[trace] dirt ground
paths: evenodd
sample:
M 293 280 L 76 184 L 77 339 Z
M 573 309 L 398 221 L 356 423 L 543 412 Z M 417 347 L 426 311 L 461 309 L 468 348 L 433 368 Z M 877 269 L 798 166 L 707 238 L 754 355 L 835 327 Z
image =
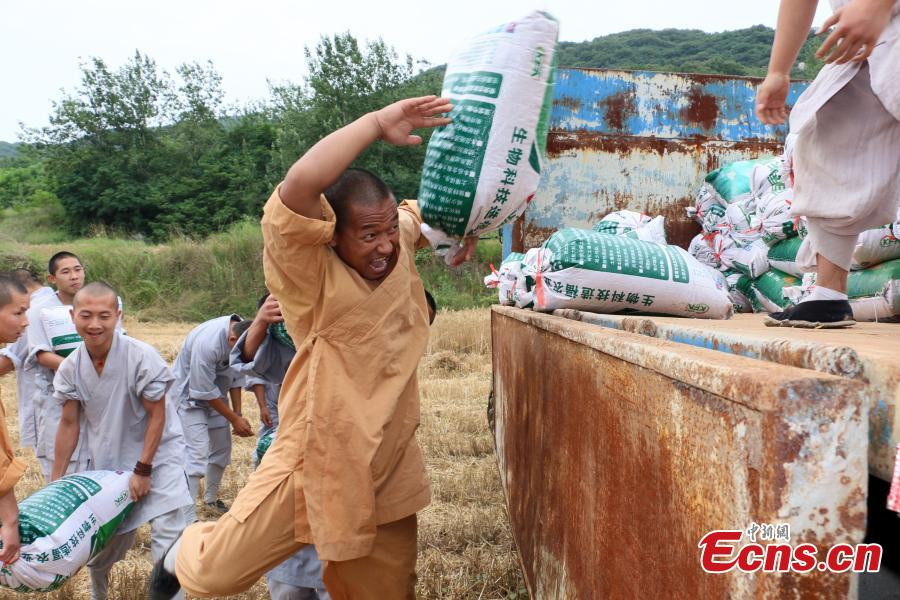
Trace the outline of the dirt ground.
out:
M 486 419 L 486 407 L 491 371 L 489 317 L 488 309 L 440 313 L 433 327 L 429 348 L 419 368 L 422 406 L 421 424 L 418 435 L 432 482 L 433 503 L 419 515 L 418 596 L 424 599 L 506 599 L 527 597 L 511 536 Z M 145 598 L 145 582 L 151 566 L 149 532 L 146 526 L 140 530 L 135 547 L 111 572 L 110 598 L 114 600 L 136 600 Z M 173 361 L 192 323 L 142 323 L 125 321 L 128 334 L 154 345 L 167 361 Z M 222 485 L 221 496 L 229 505 L 249 476 L 256 438 L 234 438 L 233 458 Z M 89 579 L 84 569 L 58 591 L 50 594 L 23 595 L 0 591 L 0 597 L 54 600 L 88 600 Z M 30 467 L 17 487 L 17 498 L 24 498 L 44 484 L 32 450 L 23 448 L 19 453 Z M 0 382 L 7 413 L 7 426 L 16 445 L 18 440 L 14 376 L 6 376 Z M 236 599 L 255 600 L 269 597 L 263 580 Z M 245 413 L 253 424 L 258 423 L 258 412 L 252 395 L 244 393 Z M 214 518 L 201 510 L 200 518 Z

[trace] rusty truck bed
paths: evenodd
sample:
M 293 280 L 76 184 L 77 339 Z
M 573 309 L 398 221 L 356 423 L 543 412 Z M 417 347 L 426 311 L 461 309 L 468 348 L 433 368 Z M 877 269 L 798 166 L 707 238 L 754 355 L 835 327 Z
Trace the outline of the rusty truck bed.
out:
M 869 452 L 869 470 L 874 476 L 889 482 L 893 472 L 897 444 L 900 440 L 900 371 L 900 323 L 860 323 L 852 328 L 841 330 L 819 330 L 770 328 L 763 324 L 763 315 L 740 314 L 729 320 L 712 320 L 658 317 L 606 315 L 561 309 L 557 315 L 590 323 L 777 363 L 848 377 L 866 383 L 870 403 Z
M 744 529 L 752 523 L 789 523 L 792 543 L 811 542 L 823 553 L 835 543 L 860 543 L 865 533 L 869 448 L 869 413 L 873 405 L 872 384 L 895 375 L 884 364 L 897 355 L 896 336 L 874 324 L 843 333 L 769 330 L 753 317 L 724 322 L 566 313 L 551 315 L 505 307 L 492 308 L 494 378 L 491 417 L 499 465 L 513 531 L 531 595 L 535 598 L 855 598 L 858 581 L 853 573 L 768 574 L 735 572 L 713 576 L 700 569 L 698 541 L 714 529 Z M 886 422 L 896 413 L 885 408 Z

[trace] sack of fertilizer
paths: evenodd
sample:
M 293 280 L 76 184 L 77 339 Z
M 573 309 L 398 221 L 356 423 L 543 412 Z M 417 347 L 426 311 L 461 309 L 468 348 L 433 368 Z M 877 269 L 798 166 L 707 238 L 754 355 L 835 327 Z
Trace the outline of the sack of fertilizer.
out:
M 804 273 L 799 267 L 796 262 L 797 255 L 803 240 L 799 237 L 792 237 L 777 243 L 768 249 L 767 257 L 770 267 L 797 277 L 802 277 Z
M 451 123 L 436 130 L 429 141 L 420 184 L 419 206 L 424 222 L 422 231 L 437 253 L 450 261 L 461 238 L 494 231 L 522 214 L 536 191 L 545 155 L 555 69 L 555 50 L 559 23 L 544 12 L 534 12 L 521 20 L 505 24 L 476 37 L 448 61 L 441 95 L 452 100 Z
M 848 276 L 848 296 L 855 321 L 870 321 L 893 320 L 900 316 L 900 259 L 895 259 L 864 270 L 851 271 Z M 785 296 L 794 303 L 798 302 L 816 287 L 816 273 L 805 273 L 800 285 L 784 291 Z
M 768 156 L 757 159 L 732 162 L 709 173 L 705 178 L 705 182 L 711 185 L 723 205 L 728 205 L 735 202 L 746 200 L 752 197 L 752 178 L 755 167 L 771 161 L 773 157 Z
M 769 248 L 760 238 L 746 244 L 732 238 L 730 245 L 726 239 L 730 236 L 726 236 L 725 248 L 720 253 L 721 266 L 722 270 L 736 270 L 747 275 L 753 279 L 758 278 L 769 269 L 768 253 Z
M 268 450 L 270 448 L 276 437 L 277 428 L 268 431 L 259 437 L 255 451 L 255 461 L 257 465 L 259 464 Z
M 719 231 L 713 231 L 705 234 L 697 234 L 690 242 L 688 248 L 688 253 L 701 263 L 715 269 L 719 269 L 722 264 L 722 252 L 734 243 Z
M 751 177 L 751 195 L 755 198 L 759 198 L 771 193 L 778 193 L 788 188 L 782 177 L 784 158 L 780 156 L 764 161 L 756 165 L 753 169 Z
M 77 332 L 70 312 L 72 307 L 67 305 L 42 308 L 40 312 L 40 325 L 43 329 L 47 339 L 52 347 L 54 353 L 64 357 L 71 353 L 82 343 L 82 339 Z
M 602 313 L 631 312 L 645 312 L 702 318 L 722 319 L 731 317 L 733 309 L 722 273 L 701 264 L 681 248 L 580 229 L 568 228 L 555 232 L 536 253 L 535 284 L 531 293 L 535 310 L 550 311 L 561 308 L 570 308 Z
M 538 259 L 542 249 L 540 247 L 527 250 L 520 264 L 520 272 L 516 282 L 514 295 L 515 299 L 515 306 L 519 308 L 532 308 L 534 299 L 533 294 L 535 283 L 535 279 L 539 263 Z
M 736 313 L 750 313 L 754 312 L 753 305 L 741 287 L 739 286 L 743 278 L 749 281 L 749 277 L 739 271 L 729 270 L 722 273 L 725 277 L 729 297 Z
M 852 259 L 851 269 L 856 270 L 864 269 L 893 259 L 900 258 L 900 210 L 899 208 L 896 221 L 878 228 L 865 231 L 859 235 Z
M 733 238 L 735 242 L 742 245 L 762 238 L 762 223 L 757 214 L 754 199 L 749 198 L 742 201 L 734 202 L 727 207 L 724 219 L 716 226 L 717 230 Z
M 763 195 L 757 202 L 757 210 L 761 223 L 762 239 L 767 245 L 772 246 L 790 237 L 799 236 L 799 219 L 790 216 L 791 205 L 793 198 L 793 190 L 788 188 L 777 192 L 773 191 Z
M 20 559 L 14 563 L 4 565 L 0 571 L 0 585 L 18 592 L 44 592 L 57 589 L 101 551 L 133 508 L 128 485 L 132 474 L 118 471 L 89 471 L 64 477 L 51 483 L 22 501 L 19 505 Z
M 502 262 L 499 269 L 495 269 L 491 264 L 492 273 L 484 278 L 485 287 L 498 289 L 499 304 L 509 306 L 515 306 L 515 300 L 516 282 L 521 272 L 521 264 L 525 256 L 523 253 L 511 252 Z
M 661 216 L 653 217 L 630 210 L 619 210 L 607 215 L 593 227 L 594 231 L 616 235 L 626 235 L 633 238 L 651 242 L 666 244 L 665 229 L 665 218 Z
M 706 233 L 714 231 L 719 224 L 724 220 L 725 214 L 726 206 L 719 196 L 712 184 L 704 183 L 700 188 L 695 197 L 694 204 L 685 208 L 688 217 L 696 221 Z
M 785 295 L 785 289 L 794 286 L 798 286 L 802 282 L 799 278 L 775 269 L 770 269 L 758 278 L 751 281 L 751 294 L 760 308 L 757 312 L 778 312 L 793 304 L 792 300 Z

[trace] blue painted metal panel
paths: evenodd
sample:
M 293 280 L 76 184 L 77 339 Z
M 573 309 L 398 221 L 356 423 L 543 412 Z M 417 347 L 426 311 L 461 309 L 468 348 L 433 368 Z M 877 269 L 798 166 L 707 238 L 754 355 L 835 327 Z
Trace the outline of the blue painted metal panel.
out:
M 756 87 L 761 79 L 708 75 L 688 75 L 642 71 L 623 71 L 564 69 L 559 72 L 554 91 L 554 105 L 551 117 L 551 129 L 557 131 L 587 131 L 611 135 L 690 139 L 698 137 L 708 140 L 778 142 L 787 134 L 785 126 L 773 128 L 758 121 L 754 114 Z M 802 81 L 793 85 L 788 100 L 791 105 L 808 84 Z
M 786 127 L 767 128 L 754 117 L 755 93 L 761 79 L 737 77 L 609 70 L 559 69 L 547 146 L 548 158 L 536 196 L 516 228 L 508 250 L 521 250 L 541 244 L 553 231 L 566 226 L 590 228 L 608 212 L 625 208 L 666 217 L 669 242 L 684 246 L 700 229 L 686 217 L 684 210 L 708 172 L 727 162 L 780 153 Z M 792 104 L 808 84 L 795 81 L 788 101 Z

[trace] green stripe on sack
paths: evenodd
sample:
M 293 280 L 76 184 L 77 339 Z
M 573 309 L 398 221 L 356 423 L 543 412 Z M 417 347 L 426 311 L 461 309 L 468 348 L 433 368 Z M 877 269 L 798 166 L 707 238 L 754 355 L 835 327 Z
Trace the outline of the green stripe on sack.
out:
M 76 333 L 71 334 L 67 334 L 51 338 L 51 344 L 53 347 L 65 345 L 67 344 L 78 343 L 83 341 L 81 337 Z

